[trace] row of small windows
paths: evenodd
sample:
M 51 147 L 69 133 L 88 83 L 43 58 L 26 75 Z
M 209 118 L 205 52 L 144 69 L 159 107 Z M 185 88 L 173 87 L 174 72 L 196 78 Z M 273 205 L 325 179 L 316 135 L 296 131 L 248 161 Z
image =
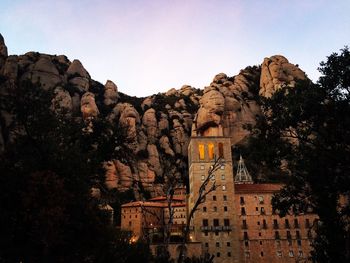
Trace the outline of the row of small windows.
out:
M 276 256 L 278 257 L 282 257 L 283 255 L 283 254 L 281 250 L 277 250 L 279 251 L 276 251 Z M 290 257 L 294 257 L 294 251 L 290 250 L 288 253 L 289 258 Z M 249 251 L 245 251 L 245 256 L 246 258 L 250 258 L 250 253 Z M 303 253 L 302 251 L 298 251 L 298 257 L 303 257 Z M 262 257 L 264 257 L 264 253 L 262 250 L 260 253 L 261 258 Z
M 226 206 L 224 206 L 223 209 L 224 212 L 227 212 L 228 211 L 228 207 Z M 218 212 L 218 210 L 216 206 L 213 207 L 213 212 Z M 207 207 L 203 207 L 203 212 L 207 212 Z
M 220 167 L 221 170 L 224 170 L 225 169 L 225 165 L 223 163 Z M 200 165 L 200 169 L 203 170 L 205 170 L 205 165 Z M 203 178 L 203 177 L 202 176 L 202 178 Z
M 259 204 L 264 204 L 264 197 L 262 196 L 255 196 L 255 200 L 256 198 Z M 240 199 L 240 205 L 244 205 L 245 204 L 245 200 L 244 197 L 241 196 Z
M 267 227 L 267 223 L 265 219 L 263 219 L 262 222 L 262 224 L 261 223 L 259 220 L 257 223 L 258 226 L 262 225 L 262 227 L 262 228 L 266 229 Z M 279 229 L 278 219 L 274 219 L 273 222 L 273 228 L 275 229 Z M 288 219 L 285 219 L 285 221 L 284 225 L 286 229 L 290 229 L 291 227 Z M 305 219 L 305 227 L 307 228 L 311 228 L 310 220 L 309 219 Z M 244 229 L 248 229 L 247 221 L 246 220 L 242 220 L 242 228 Z M 294 219 L 294 228 L 300 228 L 300 227 L 298 219 Z
M 261 215 L 265 215 L 265 208 L 264 207 L 260 207 L 260 213 Z M 241 207 L 241 215 L 246 215 L 246 212 L 245 207 Z M 259 212 L 259 208 L 257 206 L 256 208 L 256 212 Z
M 208 156 L 210 160 L 213 160 L 215 157 L 214 145 L 213 143 L 209 143 L 207 144 L 208 150 Z M 199 155 L 199 159 L 204 160 L 205 158 L 205 146 L 204 144 L 200 144 L 198 145 Z M 219 158 L 223 158 L 224 156 L 223 147 L 223 143 L 218 143 L 218 152 Z
M 213 219 L 213 226 L 220 226 L 220 220 L 218 219 Z M 202 226 L 209 226 L 209 220 L 207 219 L 203 219 L 202 222 Z M 230 220 L 228 219 L 223 219 L 224 223 L 224 226 L 230 226 Z
M 212 174 L 210 179 L 213 181 L 215 181 L 216 180 L 215 175 L 216 174 Z M 205 175 L 201 175 L 201 179 L 203 182 L 206 178 Z M 225 174 L 221 174 L 221 180 L 225 180 Z
M 301 235 L 299 231 L 296 231 L 295 235 L 295 239 L 297 239 L 298 243 L 298 245 L 301 245 L 301 239 L 302 239 Z M 274 236 L 274 237 L 276 240 L 280 240 L 281 239 L 279 231 L 275 231 Z M 286 231 L 286 239 L 288 240 L 292 240 L 292 236 L 290 231 Z M 243 232 L 243 239 L 245 240 L 249 240 L 248 232 Z M 312 236 L 311 231 L 308 231 L 307 236 L 310 239 L 312 239 Z M 262 234 L 261 232 L 260 232 L 258 234 L 261 238 Z M 291 246 L 291 241 L 290 244 Z

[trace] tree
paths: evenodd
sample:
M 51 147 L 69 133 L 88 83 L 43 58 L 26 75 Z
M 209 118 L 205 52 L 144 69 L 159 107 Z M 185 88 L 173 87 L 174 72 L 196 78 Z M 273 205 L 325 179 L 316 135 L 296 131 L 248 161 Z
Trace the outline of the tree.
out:
M 7 143 L 4 151 L 0 155 L 0 183 L 2 187 L 0 194 L 0 262 L 110 262 L 124 260 L 132 263 L 131 256 L 138 255 L 141 259 L 140 244 L 130 244 L 129 237 L 110 225 L 107 213 L 99 208 L 99 200 L 91 197 L 91 188 L 100 182 L 104 175 L 102 163 L 117 154 L 116 147 L 123 147 L 119 133 L 108 122 L 98 118 L 91 120 L 93 129 L 88 131 L 87 124 L 82 119 L 66 112 L 55 112 L 50 109 L 53 94 L 41 88 L 39 84 L 33 84 L 29 82 L 19 82 L 15 88 L 7 90 L 7 94 L 0 98 L 1 111 L 10 115 L 13 121 L 11 126 L 7 128 Z M 128 155 L 126 149 L 123 154 Z M 146 251 L 143 256 L 148 257 Z
M 201 185 L 199 189 L 198 196 L 194 203 L 194 205 L 189 212 L 188 216 L 186 220 L 186 225 L 183 232 L 183 241 L 180 250 L 178 261 L 178 263 L 180 263 L 184 262 L 184 258 L 185 246 L 186 242 L 189 240 L 190 228 L 191 222 L 195 213 L 198 211 L 198 207 L 205 202 L 206 198 L 211 192 L 215 191 L 218 186 L 214 180 L 214 182 L 210 184 L 211 179 L 215 176 L 215 172 L 222 166 L 222 159 L 220 158 L 215 158 L 213 165 L 209 168 L 208 173 Z M 203 259 L 205 263 L 208 262 L 212 262 L 213 258 L 213 256 L 209 256 L 211 257 L 206 257 Z
M 276 92 L 271 98 L 262 98 L 262 106 L 265 113 L 259 120 L 254 130 L 255 137 L 251 140 L 251 150 L 262 148 L 268 149 L 268 155 L 260 154 L 261 162 L 271 169 L 278 170 L 288 175 L 286 184 L 280 193 L 276 194 L 273 200 L 273 206 L 282 216 L 290 212 L 296 213 L 303 213 L 312 210 L 319 216 L 319 222 L 315 228 L 317 235 L 313 243 L 314 250 L 312 254 L 313 260 L 317 262 L 349 262 L 349 203 L 340 203 L 341 198 L 350 196 L 350 114 L 350 52 L 346 46 L 340 54 L 334 53 L 325 62 L 321 62 L 319 70 L 323 74 L 316 85 L 308 80 L 299 82 L 294 88 L 285 87 Z

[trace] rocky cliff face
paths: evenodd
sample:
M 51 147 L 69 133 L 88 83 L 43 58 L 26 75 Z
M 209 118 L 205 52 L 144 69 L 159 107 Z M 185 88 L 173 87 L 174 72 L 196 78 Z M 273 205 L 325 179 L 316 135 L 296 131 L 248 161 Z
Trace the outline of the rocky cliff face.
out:
M 14 55 L 8 56 L 7 49 L 2 36 L 0 34 L 0 95 L 4 93 L 8 87 L 15 88 L 17 82 L 23 80 L 29 80 L 34 83 L 40 82 L 43 89 L 54 91 L 51 110 L 60 111 L 77 115 L 87 121 L 98 116 L 105 118 L 122 128 L 126 132 L 128 145 L 134 155 L 135 163 L 134 168 L 129 166 L 121 160 L 111 160 L 104 164 L 106 171 L 106 186 L 110 189 L 116 188 L 122 191 L 135 187 L 134 180 L 141 182 L 144 188 L 154 194 L 159 194 L 162 190 L 162 185 L 167 179 L 171 166 L 175 167 L 175 175 L 186 179 L 187 165 L 187 148 L 191 134 L 196 135 L 213 135 L 219 126 L 223 135 L 231 137 L 232 145 L 243 144 L 249 135 L 249 131 L 244 128 L 247 124 L 254 125 L 256 117 L 261 111 L 258 101 L 259 96 L 271 96 L 276 90 L 285 85 L 293 86 L 296 80 L 305 78 L 305 74 L 296 66 L 290 63 L 282 56 L 274 56 L 270 58 L 265 58 L 261 66 L 248 67 L 235 76 L 229 77 L 223 73 L 216 75 L 209 86 L 199 89 L 186 85 L 178 89 L 172 89 L 164 93 L 160 93 L 144 98 L 131 97 L 119 92 L 116 84 L 109 80 L 103 85 L 91 79 L 89 74 L 79 60 L 70 61 L 65 55 L 58 56 L 29 52 L 23 55 Z M 8 139 L 6 135 L 11 125 L 11 120 L 6 113 L 2 112 L 0 116 L 0 151 L 4 149 Z

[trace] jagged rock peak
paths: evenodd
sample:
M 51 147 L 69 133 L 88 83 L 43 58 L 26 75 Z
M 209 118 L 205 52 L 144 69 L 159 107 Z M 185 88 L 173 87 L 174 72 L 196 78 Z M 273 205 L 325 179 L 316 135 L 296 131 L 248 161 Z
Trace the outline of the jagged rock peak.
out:
M 89 80 L 90 76 L 89 73 L 87 71 L 83 66 L 81 62 L 79 60 L 75 59 L 70 65 L 68 69 L 67 70 L 67 74 L 70 75 L 79 75 L 81 77 L 88 78 Z
M 265 58 L 262 64 L 261 72 L 260 85 L 260 90 L 259 95 L 266 97 L 271 97 L 273 93 L 284 86 L 294 87 L 297 80 L 301 80 L 306 79 L 306 75 L 299 67 L 295 65 L 290 63 L 284 56 L 276 55 L 269 58 Z
M 112 81 L 111 80 L 107 80 L 106 84 L 104 86 L 104 104 L 107 105 L 113 105 L 117 103 L 119 97 L 118 92 L 118 88 L 116 84 Z
M 6 57 L 8 56 L 7 45 L 6 47 L 5 42 L 3 37 L 0 33 L 0 56 Z

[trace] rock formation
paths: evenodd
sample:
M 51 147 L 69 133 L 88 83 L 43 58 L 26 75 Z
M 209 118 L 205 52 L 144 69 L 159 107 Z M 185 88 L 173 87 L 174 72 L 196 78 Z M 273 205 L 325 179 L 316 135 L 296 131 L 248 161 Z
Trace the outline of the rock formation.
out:
M 296 80 L 302 80 L 306 78 L 305 73 L 301 70 L 295 65 L 291 64 L 285 57 L 278 55 L 269 58 L 265 58 L 262 64 L 260 84 L 260 90 L 259 95 L 267 97 L 271 97 L 273 93 L 284 86 L 294 87 Z
M 305 73 L 282 56 L 273 56 L 269 58 L 265 58 L 261 66 L 248 67 L 240 71 L 238 75 L 230 77 L 223 73 L 216 75 L 210 85 L 201 90 L 185 85 L 178 89 L 173 88 L 164 93 L 160 93 L 144 98 L 131 97 L 118 91 L 118 87 L 110 79 L 103 85 L 91 79 L 90 75 L 79 60 L 69 61 L 65 55 L 51 55 L 29 52 L 23 55 L 14 55 L 8 56 L 6 46 L 3 38 L 0 34 L 0 94 L 10 89 L 16 88 L 17 83 L 24 80 L 29 80 L 35 83 L 39 83 L 43 89 L 52 92 L 51 110 L 77 116 L 90 125 L 91 119 L 96 117 L 105 118 L 121 132 L 125 141 L 119 142 L 121 146 L 125 146 L 132 156 L 132 160 L 125 160 L 127 156 L 123 153 L 119 159 L 112 159 L 105 163 L 106 177 L 105 183 L 108 189 L 116 189 L 123 191 L 140 187 L 136 182 L 140 182 L 143 188 L 153 194 L 160 194 L 163 182 L 167 180 L 168 166 L 176 170 L 175 174 L 184 175 L 187 168 L 186 160 L 188 143 L 191 135 L 222 135 L 231 137 L 231 143 L 235 145 L 244 144 L 249 135 L 249 131 L 244 127 L 248 124 L 255 125 L 256 116 L 262 114 L 257 98 L 261 96 L 269 97 L 277 90 L 283 86 L 293 86 L 297 80 L 306 78 Z M 12 125 L 11 116 L 5 112 L 0 112 L 0 150 L 1 152 L 9 141 L 9 136 Z M 89 126 L 90 131 L 94 128 Z

